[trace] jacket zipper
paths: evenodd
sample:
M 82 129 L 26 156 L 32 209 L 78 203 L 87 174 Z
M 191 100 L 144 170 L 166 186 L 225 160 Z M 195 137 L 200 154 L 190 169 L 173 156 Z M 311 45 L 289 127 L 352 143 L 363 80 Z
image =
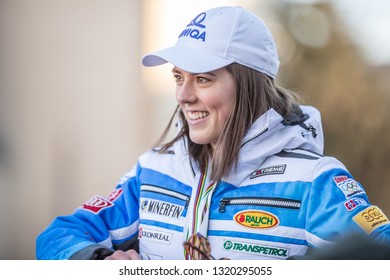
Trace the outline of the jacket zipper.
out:
M 183 194 L 179 192 L 156 186 L 148 185 L 142 185 L 141 187 L 141 191 L 153 192 L 156 193 L 161 194 L 172 197 L 182 200 L 186 202 L 185 206 L 187 207 L 189 203 L 190 199 L 190 196 Z
M 299 209 L 301 206 L 301 202 L 297 200 L 290 199 L 276 198 L 271 198 L 251 197 L 244 197 L 240 198 L 223 198 L 220 200 L 219 207 L 219 212 L 223 213 L 224 212 L 226 211 L 226 206 L 229 205 L 247 205 L 264 206 L 284 208 L 293 209 Z
M 267 132 L 269 128 L 268 127 L 264 129 L 258 133 L 254 135 L 253 136 L 246 139 L 243 139 L 241 144 L 241 148 L 243 146 L 250 141 L 260 136 L 266 132 Z

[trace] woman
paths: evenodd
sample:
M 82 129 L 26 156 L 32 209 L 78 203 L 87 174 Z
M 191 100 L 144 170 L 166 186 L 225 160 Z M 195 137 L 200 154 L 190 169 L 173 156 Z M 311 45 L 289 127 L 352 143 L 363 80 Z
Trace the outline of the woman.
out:
M 239 7 L 218 7 L 197 15 L 181 33 L 175 46 L 145 56 L 142 61 L 145 66 L 154 66 L 169 62 L 173 65 L 172 71 L 176 86 L 177 110 L 166 130 L 170 128 L 177 116 L 178 133 L 172 140 L 148 151 L 140 157 L 137 165 L 122 178 L 114 192 L 107 198 L 95 196 L 71 215 L 56 218 L 37 239 L 37 258 L 44 259 L 206 259 L 216 258 L 245 259 L 282 259 L 305 255 L 311 248 L 323 248 L 352 233 L 369 237 L 383 243 L 390 243 L 390 230 L 389 221 L 379 208 L 370 204 L 362 186 L 354 180 L 343 164 L 333 158 L 323 156 L 323 137 L 319 112 L 313 107 L 301 106 L 295 95 L 274 85 L 279 63 L 276 48 L 270 31 L 257 16 Z

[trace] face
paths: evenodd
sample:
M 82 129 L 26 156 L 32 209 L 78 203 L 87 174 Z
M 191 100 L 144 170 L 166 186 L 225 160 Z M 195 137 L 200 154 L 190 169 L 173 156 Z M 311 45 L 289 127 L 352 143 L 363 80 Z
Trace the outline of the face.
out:
M 235 86 L 231 75 L 226 69 L 222 68 L 211 72 L 195 74 L 187 72 L 176 67 L 172 70 L 176 85 L 176 98 L 178 103 L 181 107 L 189 126 L 190 137 L 193 142 L 199 144 L 210 144 L 214 147 L 227 122 L 234 109 L 236 98 Z

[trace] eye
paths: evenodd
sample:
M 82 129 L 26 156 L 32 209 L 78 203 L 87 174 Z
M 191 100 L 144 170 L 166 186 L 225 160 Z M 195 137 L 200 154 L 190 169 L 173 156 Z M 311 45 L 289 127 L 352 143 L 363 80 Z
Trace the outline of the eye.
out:
M 181 75 L 177 74 L 173 74 L 173 78 L 176 83 L 177 85 L 178 83 L 178 85 L 183 83 L 184 79 Z
M 209 81 L 210 80 L 202 76 L 198 76 L 197 78 L 197 82 L 200 83 L 205 83 Z

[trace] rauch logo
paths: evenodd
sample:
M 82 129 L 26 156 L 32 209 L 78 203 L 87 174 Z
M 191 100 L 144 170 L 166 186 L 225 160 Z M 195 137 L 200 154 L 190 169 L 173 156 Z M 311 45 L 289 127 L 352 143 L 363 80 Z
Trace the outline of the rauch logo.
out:
M 246 210 L 244 211 L 238 212 L 234 217 L 234 221 L 241 225 L 249 228 L 258 229 L 268 229 L 276 227 L 279 225 L 279 221 L 278 217 L 268 212 L 263 211 L 251 210 Z

